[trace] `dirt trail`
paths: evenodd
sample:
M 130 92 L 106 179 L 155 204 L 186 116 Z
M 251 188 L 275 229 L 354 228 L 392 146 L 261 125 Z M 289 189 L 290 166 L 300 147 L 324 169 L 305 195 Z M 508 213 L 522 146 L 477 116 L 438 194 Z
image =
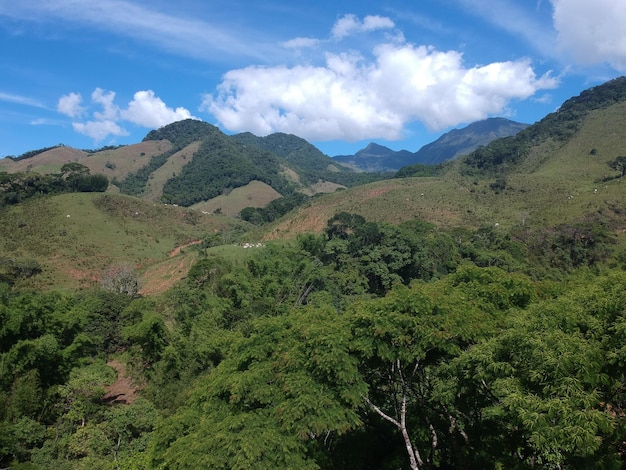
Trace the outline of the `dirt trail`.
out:
M 132 404 L 139 396 L 138 392 L 139 390 L 130 377 L 126 373 L 126 369 L 125 365 L 116 360 L 111 360 L 106 364 L 115 369 L 117 373 L 117 378 L 113 384 L 105 387 L 106 392 L 102 399 L 104 401 L 111 403 L 117 403 Z
M 190 246 L 202 243 L 202 240 L 196 240 L 187 244 L 177 247 L 173 250 L 170 252 L 169 256 L 172 257 L 176 256 L 176 255 L 180 254 L 181 250 Z
M 181 257 L 177 258 L 181 253 L 184 248 L 201 243 L 203 240 L 197 240 L 175 248 L 169 254 L 168 259 L 162 262 L 148 268 L 142 278 L 142 287 L 140 291 L 140 295 L 150 295 L 159 294 L 166 291 L 176 283 L 186 276 L 194 261 L 196 256 L 188 253 Z

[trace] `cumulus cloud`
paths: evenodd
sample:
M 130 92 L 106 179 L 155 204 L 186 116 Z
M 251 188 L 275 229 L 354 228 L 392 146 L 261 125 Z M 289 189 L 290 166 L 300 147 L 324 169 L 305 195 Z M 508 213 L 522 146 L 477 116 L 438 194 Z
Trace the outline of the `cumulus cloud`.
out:
M 133 100 L 129 103 L 128 108 L 121 113 L 122 117 L 126 120 L 147 128 L 157 128 L 175 121 L 192 118 L 194 118 L 189 111 L 183 107 L 179 107 L 175 109 L 169 108 L 166 105 L 160 98 L 156 96 L 151 89 L 146 91 L 139 91 L 134 94 Z
M 106 91 L 100 88 L 96 88 L 91 95 L 92 102 L 102 105 L 102 112 L 94 112 L 93 117 L 100 121 L 117 121 L 120 111 L 118 106 L 114 104 L 115 92 L 111 91 Z
M 96 121 L 88 121 L 83 123 L 77 122 L 72 122 L 73 129 L 77 132 L 93 139 L 97 142 L 100 142 L 111 135 L 116 136 L 124 136 L 129 135 L 128 132 L 113 121 L 109 120 L 98 120 Z
M 57 107 L 57 111 L 72 118 L 76 118 L 82 115 L 86 109 L 82 107 L 82 97 L 80 94 L 72 92 L 67 95 L 61 96 L 58 101 Z
M 311 140 L 357 140 L 374 138 L 399 139 L 410 122 L 420 121 L 432 130 L 440 130 L 460 123 L 478 120 L 504 111 L 511 100 L 528 98 L 538 90 L 553 88 L 558 82 L 548 74 L 538 77 L 527 59 L 469 67 L 464 64 L 462 55 L 454 51 L 442 52 L 430 47 L 408 44 L 388 43 L 377 46 L 373 51 L 373 61 L 355 53 L 327 54 L 324 66 L 266 67 L 253 66 L 226 72 L 215 94 L 204 96 L 202 109 L 212 113 L 222 126 L 232 131 L 249 131 L 259 135 L 275 132 L 293 133 Z
M 356 33 L 363 32 L 367 32 L 382 29 L 390 29 L 395 26 L 394 22 L 389 18 L 375 15 L 366 16 L 362 21 L 358 19 L 358 17 L 352 14 L 347 14 L 342 17 L 336 22 L 331 31 L 331 34 L 333 38 L 338 40 Z
M 554 26 L 558 33 L 558 39 L 559 47 L 580 63 L 586 65 L 597 64 L 605 62 L 617 70 L 622 71 L 626 70 L 626 31 L 623 26 L 626 22 L 626 3 L 622 0 L 596 0 L 592 2 L 585 0 L 551 0 L 554 9 L 553 16 Z
M 93 119 L 83 122 L 73 122 L 72 126 L 75 131 L 92 138 L 96 142 L 100 142 L 110 136 L 125 136 L 130 134 L 119 123 L 127 122 L 148 128 L 157 128 L 173 122 L 189 118 L 194 118 L 188 110 L 182 107 L 174 109 L 168 107 L 152 90 L 140 91 L 136 92 L 126 109 L 121 109 L 115 102 L 115 92 L 96 88 L 91 95 L 91 102 L 102 109 L 92 113 Z M 80 94 L 72 92 L 61 97 L 58 103 L 57 110 L 61 113 L 75 119 L 79 118 L 87 113 L 87 107 L 82 106 L 83 101 Z

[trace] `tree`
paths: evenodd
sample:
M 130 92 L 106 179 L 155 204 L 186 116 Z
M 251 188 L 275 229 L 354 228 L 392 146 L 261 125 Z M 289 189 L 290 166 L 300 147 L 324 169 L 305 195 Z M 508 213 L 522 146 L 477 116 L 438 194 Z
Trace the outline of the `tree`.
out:
M 333 309 L 299 308 L 286 315 L 275 317 L 262 317 L 251 321 L 246 336 L 238 335 L 224 360 L 211 372 L 199 380 L 186 406 L 157 428 L 155 445 L 153 449 L 153 465 L 163 464 L 169 468 L 186 468 L 193 466 L 207 468 L 318 468 L 318 459 L 335 435 L 345 433 L 361 424 L 357 406 L 366 390 L 358 374 L 357 359 L 349 354 L 347 331 Z
M 609 165 L 611 168 L 616 170 L 620 172 L 620 178 L 623 178 L 625 173 L 626 173 L 626 157 L 624 156 L 618 156 L 617 158 L 609 163 Z
M 105 270 L 101 278 L 101 284 L 103 289 L 110 292 L 127 295 L 129 298 L 137 297 L 139 293 L 139 279 L 136 270 L 127 264 L 114 264 Z
M 621 456 L 624 433 L 622 413 L 624 405 L 624 378 L 622 356 L 623 327 L 626 278 L 621 274 L 595 280 L 584 278 L 566 286 L 560 286 L 560 291 L 533 303 L 523 310 L 511 311 L 503 320 L 503 329 L 496 335 L 465 351 L 449 363 L 450 404 L 463 412 L 467 433 L 473 441 L 473 452 L 466 457 L 477 467 L 500 465 L 506 468 L 538 467 L 552 469 L 603 468 L 622 468 Z
M 398 285 L 383 298 L 354 304 L 346 313 L 346 320 L 351 330 L 351 349 L 358 359 L 361 375 L 368 385 L 368 393 L 363 396 L 364 403 L 371 411 L 395 427 L 405 448 L 411 469 L 455 463 L 455 449 L 467 445 L 468 437 L 464 427 L 463 417 L 455 407 L 449 406 L 446 386 L 439 378 L 439 372 L 447 363 L 494 333 L 499 315 L 511 307 L 524 306 L 529 300 L 529 283 L 524 277 L 512 277 L 497 268 L 482 269 L 464 265 L 456 275 L 429 284 L 415 283 L 409 287 Z
M 90 175 L 90 171 L 88 167 L 79 163 L 75 162 L 68 162 L 62 166 L 60 171 L 62 176 L 66 182 L 67 186 L 75 191 L 79 191 L 80 178 Z

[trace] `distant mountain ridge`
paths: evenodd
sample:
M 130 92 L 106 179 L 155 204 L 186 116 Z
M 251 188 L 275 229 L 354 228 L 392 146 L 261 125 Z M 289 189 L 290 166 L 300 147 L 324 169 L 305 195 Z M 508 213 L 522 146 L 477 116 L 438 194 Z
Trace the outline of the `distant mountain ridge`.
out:
M 269 199 L 294 196 L 299 200 L 298 194 L 309 196 L 379 179 L 384 176 L 357 172 L 338 163 L 305 140 L 294 135 L 278 133 L 259 138 L 250 133 L 227 135 L 218 128 L 204 121 L 188 119 L 178 121 L 149 132 L 140 143 L 117 147 L 108 147 L 94 151 L 74 149 L 63 145 L 28 152 L 21 157 L 0 159 L 0 172 L 17 173 L 58 173 L 63 164 L 71 162 L 83 165 L 93 174 L 104 174 L 113 184 L 113 188 L 123 193 L 157 202 L 189 207 L 227 196 L 235 189 L 249 187 L 243 196 L 239 193 L 236 211 L 215 207 L 231 214 L 247 206 L 264 207 Z
M 479 147 L 486 145 L 498 138 L 513 136 L 524 129 L 529 125 L 502 118 L 489 118 L 471 124 L 461 129 L 454 129 L 444 134 L 433 142 L 425 145 L 416 152 L 412 152 L 405 150 L 395 151 L 386 147 L 373 143 L 353 155 L 341 155 L 333 158 L 339 162 L 356 169 L 373 172 L 388 171 L 396 171 L 403 167 L 419 163 L 431 165 L 441 163 L 470 153 Z

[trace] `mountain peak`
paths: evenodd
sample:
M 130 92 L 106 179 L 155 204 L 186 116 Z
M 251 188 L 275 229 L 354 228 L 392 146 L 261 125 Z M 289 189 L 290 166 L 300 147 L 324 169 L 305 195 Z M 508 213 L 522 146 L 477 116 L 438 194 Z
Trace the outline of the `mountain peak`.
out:
M 370 142 L 365 148 L 358 151 L 355 155 L 368 156 L 376 156 L 383 157 L 394 151 L 386 147 L 373 142 Z
M 424 146 L 415 153 L 405 150 L 395 151 L 372 141 L 365 148 L 360 150 L 353 155 L 343 155 L 334 157 L 337 161 L 365 171 L 396 171 L 403 167 L 417 163 L 426 164 L 437 164 L 471 152 L 482 145 L 486 145 L 495 139 L 514 135 L 528 126 L 502 117 L 494 117 L 472 123 L 461 129 L 454 129 L 444 134 L 437 140 Z

